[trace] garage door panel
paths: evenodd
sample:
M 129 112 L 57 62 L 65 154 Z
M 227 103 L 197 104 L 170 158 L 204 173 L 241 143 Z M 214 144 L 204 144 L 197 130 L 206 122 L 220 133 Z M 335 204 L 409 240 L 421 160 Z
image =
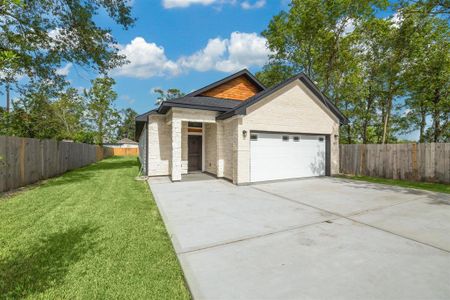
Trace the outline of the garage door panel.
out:
M 283 134 L 278 133 L 252 133 L 251 146 L 250 144 L 251 156 L 250 161 L 251 170 L 250 170 L 252 182 L 268 180 L 284 179 L 325 175 L 325 136 L 321 135 Z M 288 140 L 283 140 L 283 136 L 288 137 Z

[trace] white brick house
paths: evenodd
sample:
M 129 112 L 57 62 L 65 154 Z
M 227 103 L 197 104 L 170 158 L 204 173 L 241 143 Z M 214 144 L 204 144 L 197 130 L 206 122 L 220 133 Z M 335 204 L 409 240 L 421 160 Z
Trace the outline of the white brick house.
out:
M 170 176 L 173 181 L 181 181 L 182 175 L 192 172 L 206 172 L 221 178 L 226 178 L 237 184 L 245 184 L 258 181 L 315 176 L 330 175 L 337 173 L 339 166 L 339 146 L 338 141 L 339 125 L 347 123 L 347 119 L 317 88 L 305 74 L 299 74 L 267 90 L 248 70 L 243 70 L 180 98 L 164 102 L 158 108 L 136 117 L 136 132 L 139 137 L 140 158 L 146 176 Z

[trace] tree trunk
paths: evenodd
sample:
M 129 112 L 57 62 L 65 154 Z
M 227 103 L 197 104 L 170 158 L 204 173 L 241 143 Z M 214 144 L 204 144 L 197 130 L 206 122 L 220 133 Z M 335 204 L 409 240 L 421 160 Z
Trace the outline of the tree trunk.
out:
M 424 140 L 424 135 L 426 124 L 426 113 L 424 109 L 422 109 L 420 115 L 421 115 L 420 126 L 420 130 L 419 141 L 420 143 L 424 143 L 425 139 Z
M 368 141 L 367 136 L 367 130 L 370 119 L 370 111 L 372 107 L 373 101 L 373 96 L 371 87 L 369 85 L 369 95 L 367 100 L 367 104 L 365 114 L 363 119 L 362 138 L 362 142 L 363 144 L 367 144 Z
M 392 100 L 392 95 L 389 95 L 387 99 L 387 103 L 384 120 L 383 125 L 383 127 L 382 144 L 385 144 L 388 138 L 389 131 L 390 115 L 391 117 L 392 104 L 393 98 Z
M 433 140 L 435 143 L 438 142 L 441 134 L 440 129 L 440 119 L 439 121 L 440 113 L 439 107 L 440 97 L 440 93 L 439 89 L 436 89 L 434 94 L 433 103 L 434 104 L 432 118 L 433 116 Z
M 10 86 L 8 82 L 6 84 L 6 110 L 9 114 L 10 110 Z

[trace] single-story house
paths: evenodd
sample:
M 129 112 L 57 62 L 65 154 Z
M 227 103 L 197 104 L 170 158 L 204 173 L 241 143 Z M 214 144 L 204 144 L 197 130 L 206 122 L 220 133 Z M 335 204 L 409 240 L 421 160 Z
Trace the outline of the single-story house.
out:
M 157 108 L 136 117 L 136 135 L 139 139 L 140 157 L 144 174 L 148 176 L 170 176 L 173 181 L 180 181 L 183 174 L 200 171 L 209 173 L 221 178 L 226 178 L 237 184 L 245 184 L 253 182 L 293 178 L 332 175 L 339 172 L 339 126 L 348 122 L 347 118 L 339 111 L 305 74 L 301 73 L 271 88 L 266 88 L 246 69 L 232 75 L 197 90 L 179 98 L 165 101 Z
M 138 143 L 130 139 L 126 138 L 123 138 L 115 143 L 107 143 L 103 144 L 104 147 L 117 148 L 138 148 Z

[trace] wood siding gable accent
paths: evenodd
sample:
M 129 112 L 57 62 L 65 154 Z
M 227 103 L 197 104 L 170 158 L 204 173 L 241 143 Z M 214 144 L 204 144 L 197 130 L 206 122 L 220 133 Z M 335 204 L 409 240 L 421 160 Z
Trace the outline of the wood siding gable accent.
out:
M 204 92 L 199 96 L 206 96 L 220 98 L 238 100 L 244 101 L 258 93 L 261 89 L 253 83 L 243 75 L 242 75 Z

